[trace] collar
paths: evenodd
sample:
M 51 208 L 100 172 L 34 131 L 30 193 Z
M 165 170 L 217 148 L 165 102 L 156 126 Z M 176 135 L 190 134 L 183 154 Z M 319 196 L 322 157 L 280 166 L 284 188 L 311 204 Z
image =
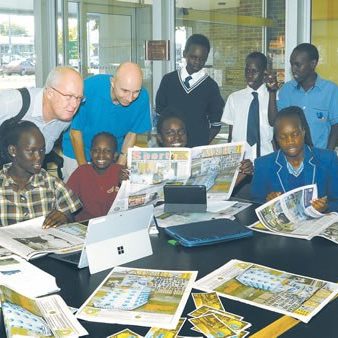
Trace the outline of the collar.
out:
M 260 95 L 261 95 L 267 92 L 266 84 L 264 83 L 256 90 L 255 90 L 249 86 L 247 85 L 245 89 L 246 89 L 247 92 L 251 94 L 253 92 L 257 92 L 259 96 Z
M 26 185 L 27 188 L 32 188 L 45 186 L 46 173 L 44 169 L 40 169 L 42 170 L 37 174 L 31 176 Z M 16 184 L 15 182 L 11 176 L 9 176 L 8 171 L 12 165 L 12 163 L 8 163 L 3 166 L 3 168 L 0 173 L 0 178 L 2 181 L 2 186 L 4 187 L 8 187 Z
M 326 81 L 322 78 L 321 78 L 319 74 L 317 72 L 317 77 L 314 86 L 312 88 L 316 87 L 320 89 L 321 90 L 323 90 L 325 82 Z M 292 79 L 290 82 L 293 87 L 295 87 L 295 89 L 300 89 L 300 85 L 299 84 L 296 80 Z
M 304 179 L 305 185 L 310 184 L 315 184 L 316 169 L 316 165 L 314 162 L 314 158 L 312 150 L 309 146 L 305 145 L 304 148 L 304 161 L 303 159 L 304 167 Z M 287 166 L 287 161 L 282 151 L 278 149 L 276 157 L 275 162 L 278 168 L 276 173 L 278 177 L 279 181 L 284 193 L 295 188 L 288 185 L 288 181 L 287 177 L 289 173 Z
M 186 77 L 191 76 L 194 81 L 198 81 L 199 79 L 204 77 L 206 74 L 205 70 L 203 69 L 195 73 L 191 74 L 188 73 L 186 69 L 186 67 L 182 67 L 180 72 L 180 76 L 183 81 L 184 81 Z

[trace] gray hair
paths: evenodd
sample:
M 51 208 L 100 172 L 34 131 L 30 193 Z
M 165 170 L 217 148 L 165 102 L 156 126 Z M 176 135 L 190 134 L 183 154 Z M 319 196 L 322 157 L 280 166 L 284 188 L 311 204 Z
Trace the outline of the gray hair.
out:
M 62 74 L 66 72 L 71 71 L 78 73 L 77 70 L 70 66 L 57 66 L 49 72 L 49 73 L 46 80 L 45 85 L 44 87 L 47 88 L 55 86 L 58 82 L 59 79 Z

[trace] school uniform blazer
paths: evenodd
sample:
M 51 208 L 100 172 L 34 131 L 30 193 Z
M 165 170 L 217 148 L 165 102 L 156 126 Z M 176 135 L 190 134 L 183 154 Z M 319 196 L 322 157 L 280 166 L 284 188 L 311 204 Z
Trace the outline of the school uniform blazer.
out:
M 328 211 L 338 211 L 338 160 L 337 156 L 333 151 L 305 146 L 304 153 L 304 185 L 313 184 L 317 184 L 318 190 L 318 197 L 328 196 Z M 255 160 L 255 167 L 251 190 L 253 200 L 260 203 L 265 203 L 267 195 L 272 192 L 286 192 L 298 187 L 291 184 L 287 178 L 289 174 L 287 167 L 286 159 L 282 151 L 280 150 L 270 154 L 259 158 Z

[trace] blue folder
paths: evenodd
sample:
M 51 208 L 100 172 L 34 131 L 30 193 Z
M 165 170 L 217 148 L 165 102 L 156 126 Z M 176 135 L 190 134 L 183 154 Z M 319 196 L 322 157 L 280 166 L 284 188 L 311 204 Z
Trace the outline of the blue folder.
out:
M 174 226 L 165 228 L 164 231 L 171 237 L 177 240 L 182 246 L 189 247 L 209 245 L 253 236 L 253 231 L 243 226 L 238 220 L 218 219 L 213 220 L 193 223 Z

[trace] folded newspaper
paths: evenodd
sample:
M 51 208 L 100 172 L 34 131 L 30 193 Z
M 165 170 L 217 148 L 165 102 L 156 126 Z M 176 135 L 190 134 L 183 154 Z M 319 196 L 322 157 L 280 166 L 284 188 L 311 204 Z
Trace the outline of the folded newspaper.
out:
M 194 281 L 197 275 L 197 271 L 174 271 L 160 270 L 138 269 L 123 267 L 115 267 L 109 274 L 101 284 L 80 308 L 76 315 L 77 318 L 89 321 L 118 324 L 159 327 L 167 329 L 174 329 L 178 323 L 190 293 Z
M 215 219 L 219 219 L 223 218 L 228 219 L 232 219 L 234 215 L 250 206 L 252 204 L 250 203 L 234 201 L 230 202 L 228 207 L 221 211 L 198 213 L 170 213 L 164 211 L 164 205 L 157 206 L 154 210 L 154 216 L 156 220 L 157 226 L 163 228 L 184 224 L 189 224 L 197 222 L 207 221 Z M 209 209 L 209 202 L 208 207 Z
M 24 337 L 37 337 L 42 338 L 46 337 L 67 338 L 74 338 L 89 334 L 76 319 L 60 296 L 56 295 L 39 298 L 29 298 L 20 294 L 13 290 L 4 286 L 0 286 L 1 294 L 1 303 L 7 338 Z
M 1 246 L 22 257 L 27 260 L 39 257 L 42 255 L 50 253 L 62 253 L 76 251 L 82 248 L 84 241 L 83 236 L 74 230 L 74 223 L 57 228 L 42 229 L 42 225 L 45 217 L 39 217 L 37 218 L 0 228 L 0 246 Z M 81 228 L 86 226 L 80 224 L 75 228 Z
M 221 296 L 280 313 L 293 317 L 307 323 L 316 314 L 338 294 L 338 284 L 290 273 L 251 263 L 238 260 L 232 260 L 221 267 L 199 280 L 194 284 L 194 288 L 209 292 L 215 291 Z
M 26 295 L 29 297 L 36 297 L 57 292 L 60 291 L 56 283 L 55 277 L 34 266 L 18 256 L 12 255 L 13 256 L 0 257 L 0 285 L 5 285 L 16 290 L 21 293 Z
M 317 198 L 317 185 L 307 185 L 288 192 L 272 200 L 257 208 L 256 211 L 259 221 L 250 226 L 251 230 L 272 234 L 292 237 L 309 240 L 316 236 L 322 237 L 332 241 L 338 244 L 338 214 L 334 213 L 324 214 L 320 213 L 313 208 L 311 204 L 312 200 Z
M 128 151 L 128 167 L 130 170 L 130 175 L 129 180 L 123 182 L 110 211 L 115 212 L 155 202 L 163 198 L 163 186 L 168 183 L 177 184 L 184 184 L 205 185 L 208 191 L 208 198 L 227 200 L 231 195 L 233 189 L 238 175 L 240 163 L 242 161 L 244 153 L 244 143 L 229 143 L 189 148 L 130 148 Z

